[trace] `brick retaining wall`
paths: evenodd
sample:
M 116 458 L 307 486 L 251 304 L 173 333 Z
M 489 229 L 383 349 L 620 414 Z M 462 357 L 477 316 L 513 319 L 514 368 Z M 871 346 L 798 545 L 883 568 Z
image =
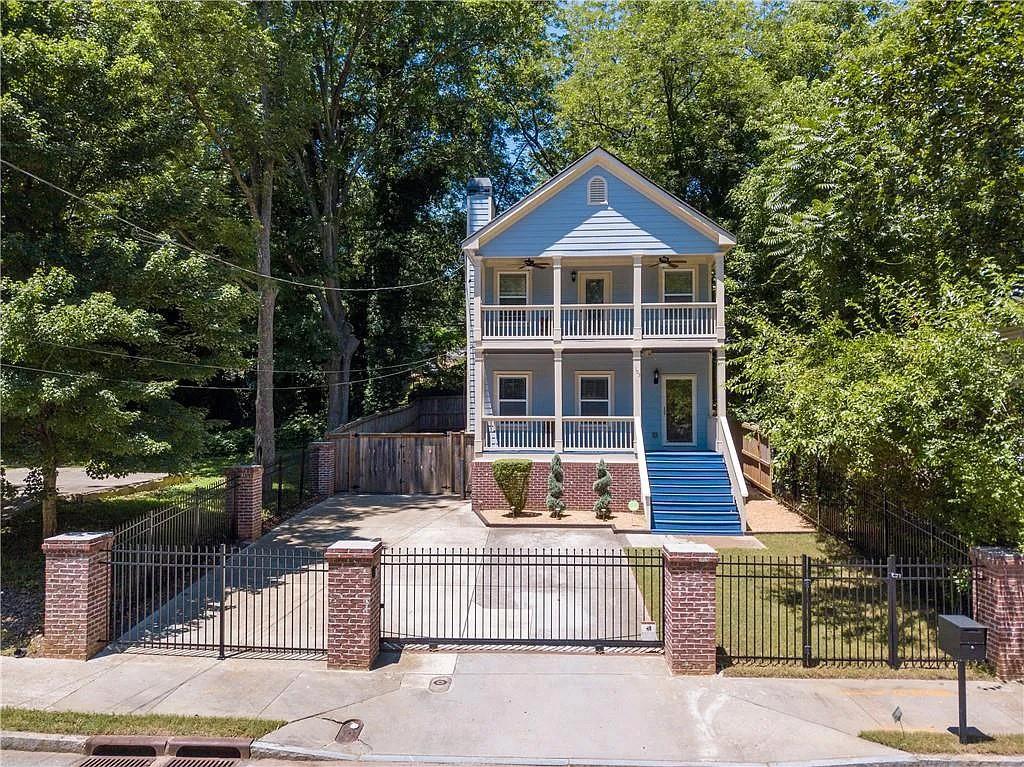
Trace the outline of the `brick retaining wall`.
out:
M 598 460 L 583 461 L 563 459 L 563 498 L 569 511 L 591 511 L 597 498 L 592 487 L 597 478 L 596 469 Z M 629 500 L 635 500 L 641 504 L 641 485 L 638 464 L 634 462 L 607 464 L 612 480 L 612 513 L 627 513 Z M 472 505 L 475 510 L 507 509 L 507 504 L 493 477 L 491 461 L 475 460 L 472 465 Z M 526 510 L 546 511 L 547 483 L 550 461 L 534 461 L 530 474 Z

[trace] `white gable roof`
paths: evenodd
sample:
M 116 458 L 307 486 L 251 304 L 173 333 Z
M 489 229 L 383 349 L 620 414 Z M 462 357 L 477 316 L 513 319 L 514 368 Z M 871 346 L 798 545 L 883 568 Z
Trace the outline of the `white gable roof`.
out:
M 478 250 L 483 243 L 493 238 L 551 198 L 585 173 L 598 165 L 707 237 L 723 249 L 732 248 L 736 243 L 735 236 L 709 218 L 635 170 L 604 149 L 597 147 L 577 160 L 464 240 L 461 247 L 465 249 Z

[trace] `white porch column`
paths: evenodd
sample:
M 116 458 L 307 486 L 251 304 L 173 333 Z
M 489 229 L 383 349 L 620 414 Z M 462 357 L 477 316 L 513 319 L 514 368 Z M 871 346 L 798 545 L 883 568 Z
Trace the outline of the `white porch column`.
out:
M 633 337 L 636 341 L 642 338 L 642 256 L 639 254 L 634 254 L 633 259 Z
M 555 418 L 554 451 L 559 454 L 563 449 L 563 377 L 562 352 L 556 349 L 553 353 L 554 377 L 554 410 Z
M 725 330 L 725 312 L 724 308 L 725 296 L 725 287 L 724 280 L 725 276 L 724 265 L 724 253 L 720 252 L 715 254 L 715 290 L 716 312 L 716 334 L 719 342 L 724 343 L 726 337 Z
M 552 330 L 554 343 L 560 343 L 562 339 L 562 319 L 561 310 L 562 286 L 561 255 L 552 255 L 553 302 L 553 326 Z
M 483 451 L 486 436 L 483 431 L 484 391 L 484 377 L 485 373 L 483 352 L 478 349 L 474 352 L 472 363 L 474 367 L 475 401 L 474 436 L 474 452 L 479 453 Z
M 632 397 L 633 415 L 634 419 L 638 418 L 641 414 L 642 356 L 642 351 L 638 349 L 634 349 L 632 355 Z
M 724 347 L 716 349 L 717 367 L 717 386 L 716 397 L 717 415 L 724 416 L 727 414 L 726 409 L 726 356 Z

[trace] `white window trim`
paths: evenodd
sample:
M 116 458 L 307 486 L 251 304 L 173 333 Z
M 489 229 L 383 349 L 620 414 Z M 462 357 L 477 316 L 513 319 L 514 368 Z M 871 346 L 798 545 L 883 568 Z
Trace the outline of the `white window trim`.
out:
M 532 269 L 523 270 L 513 269 L 504 269 L 502 270 L 495 270 L 494 277 L 494 305 L 500 305 L 501 296 L 500 291 L 500 277 L 507 274 L 518 275 L 525 275 L 526 279 L 526 305 L 530 305 L 532 301 Z
M 502 417 L 500 413 L 500 378 L 526 378 L 526 416 L 532 415 L 532 406 L 533 402 L 532 389 L 532 377 L 533 375 L 531 371 L 495 371 L 493 374 L 493 395 L 491 399 L 491 410 L 493 416 Z M 506 416 L 514 419 L 517 416 Z
M 663 445 L 678 446 L 695 446 L 697 442 L 697 374 L 669 374 L 660 374 L 661 384 L 661 432 Z M 668 442 L 667 417 L 667 381 L 672 380 L 686 380 L 690 380 L 692 401 L 691 416 L 691 431 L 693 438 L 691 442 Z
M 608 205 L 608 183 L 605 177 L 600 175 L 596 175 L 590 177 L 587 183 L 587 204 L 592 206 L 603 205 Z M 597 201 L 592 200 L 591 190 L 594 182 L 600 180 L 604 186 L 604 199 Z
M 585 302 L 585 288 L 587 278 L 599 277 L 604 279 L 604 304 L 611 303 L 612 289 L 612 271 L 578 271 L 577 276 L 578 297 L 577 298 L 579 304 L 583 305 Z
M 582 417 L 587 417 L 600 418 L 603 416 L 583 416 L 581 410 L 581 389 L 582 379 L 586 377 L 603 377 L 608 379 L 608 412 L 607 417 L 612 417 L 615 413 L 615 375 L 614 371 L 577 371 L 575 374 L 575 398 L 576 406 L 575 411 L 577 416 Z
M 697 269 L 693 267 L 678 267 L 675 269 L 670 269 L 670 267 L 664 266 L 659 271 L 659 290 L 661 303 L 667 303 L 665 291 L 665 277 L 669 272 L 673 272 L 677 273 L 687 271 L 691 273 L 691 284 L 693 289 L 690 294 L 692 303 L 697 301 Z

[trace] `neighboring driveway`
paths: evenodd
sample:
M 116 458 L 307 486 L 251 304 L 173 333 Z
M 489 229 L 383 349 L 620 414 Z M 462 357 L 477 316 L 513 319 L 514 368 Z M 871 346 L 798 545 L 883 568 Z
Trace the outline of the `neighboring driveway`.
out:
M 89 476 L 84 467 L 63 467 L 58 470 L 58 493 L 67 496 L 102 492 L 150 482 L 166 477 L 167 473 L 141 472 L 131 473 L 121 477 L 108 477 L 101 479 L 96 479 Z M 5 468 L 5 478 L 19 488 L 23 486 L 29 470 L 24 468 Z

